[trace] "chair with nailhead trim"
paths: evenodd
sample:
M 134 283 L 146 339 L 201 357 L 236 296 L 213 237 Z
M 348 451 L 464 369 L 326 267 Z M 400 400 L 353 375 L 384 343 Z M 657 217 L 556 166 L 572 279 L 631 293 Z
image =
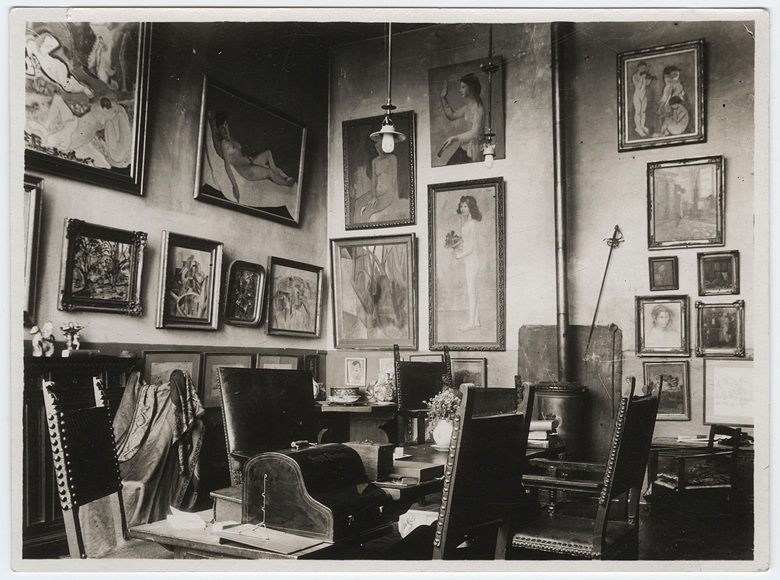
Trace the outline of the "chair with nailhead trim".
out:
M 43 385 L 44 405 L 56 476 L 57 490 L 63 514 L 70 557 L 75 558 L 99 557 L 104 558 L 172 558 L 172 553 L 161 546 L 144 540 L 129 540 L 122 494 L 122 481 L 116 451 L 112 422 L 106 397 L 100 379 L 95 379 L 91 395 L 83 389 L 59 388 L 51 380 Z M 84 537 L 99 536 L 109 548 L 100 553 L 91 551 Z M 90 510 L 88 517 L 84 512 L 104 498 L 110 503 L 110 510 Z M 114 530 L 106 532 L 110 524 Z M 110 517 L 103 520 L 104 513 Z M 95 528 L 89 530 L 85 526 Z

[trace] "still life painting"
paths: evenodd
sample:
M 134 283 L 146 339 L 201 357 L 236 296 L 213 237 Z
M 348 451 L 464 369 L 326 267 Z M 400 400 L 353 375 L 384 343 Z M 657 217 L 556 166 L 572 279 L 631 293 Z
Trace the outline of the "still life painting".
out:
M 340 348 L 390 348 L 395 344 L 407 349 L 417 349 L 416 263 L 415 239 L 412 234 L 393 236 L 331 240 L 331 253 L 333 277 L 335 347 Z
M 268 299 L 268 319 L 266 327 L 267 334 L 315 338 L 319 336 L 322 304 L 323 268 L 318 266 L 272 256 L 269 258 L 267 271 L 269 280 Z
M 149 24 L 128 22 L 29 22 L 26 29 L 25 42 L 25 131 L 26 161 L 29 167 L 137 194 L 142 194 L 145 138 L 148 56 L 151 33 Z

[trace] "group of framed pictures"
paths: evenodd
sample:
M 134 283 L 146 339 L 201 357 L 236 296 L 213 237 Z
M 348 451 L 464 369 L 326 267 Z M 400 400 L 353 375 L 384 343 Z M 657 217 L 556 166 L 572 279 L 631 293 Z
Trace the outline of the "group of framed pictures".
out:
M 453 387 L 457 389 L 461 384 L 470 383 L 480 387 L 487 387 L 487 358 L 451 358 L 453 381 Z M 363 357 L 346 357 L 344 364 L 344 374 L 345 386 L 367 386 L 367 359 Z M 394 375 L 394 362 L 392 358 L 381 358 L 379 362 L 379 375 L 383 377 L 387 374 Z M 409 360 L 420 362 L 443 362 L 443 355 L 437 354 L 424 354 L 422 355 L 410 355 Z

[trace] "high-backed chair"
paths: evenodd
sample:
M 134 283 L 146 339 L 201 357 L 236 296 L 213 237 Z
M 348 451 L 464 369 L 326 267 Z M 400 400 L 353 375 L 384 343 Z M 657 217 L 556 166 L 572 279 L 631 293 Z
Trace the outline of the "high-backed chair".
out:
M 106 397 L 100 379 L 95 379 L 92 393 L 73 387 L 58 388 L 52 381 L 43 385 L 44 405 L 57 481 L 57 488 L 64 519 L 69 552 L 72 558 L 100 557 L 123 558 L 172 558 L 172 553 L 156 544 L 142 540 L 129 540 L 122 491 L 122 481 L 115 446 L 113 427 Z M 99 540 L 95 547 L 84 539 L 88 535 Z
M 584 491 L 597 494 L 598 498 L 595 515 L 577 516 L 548 512 L 536 520 L 517 527 L 512 539 L 512 546 L 516 556 L 533 559 L 552 554 L 561 556 L 597 559 L 638 559 L 639 522 L 638 509 L 640 496 L 657 414 L 660 386 L 654 393 L 634 398 L 635 380 L 631 377 L 629 394 L 621 399 L 606 465 L 602 466 L 580 462 L 553 461 L 539 462 L 549 466 L 557 464 L 557 472 L 562 476 L 524 476 L 526 485 L 572 492 Z M 602 469 L 602 478 L 598 481 L 574 477 L 576 472 L 591 472 Z M 610 509 L 621 504 L 615 500 L 625 495 L 625 509 Z
M 242 484 L 242 471 L 244 463 L 253 456 L 263 452 L 290 448 L 292 441 L 316 442 L 322 438 L 323 432 L 318 433 L 311 372 L 301 370 L 259 369 L 220 367 L 219 374 L 223 417 L 227 450 L 232 485 Z
M 425 419 L 427 412 L 426 402 L 444 389 L 452 386 L 452 366 L 448 347 L 444 346 L 444 360 L 435 362 L 407 361 L 401 359 L 399 345 L 394 345 L 394 359 L 399 439 L 398 443 L 410 442 L 420 444 L 425 441 Z

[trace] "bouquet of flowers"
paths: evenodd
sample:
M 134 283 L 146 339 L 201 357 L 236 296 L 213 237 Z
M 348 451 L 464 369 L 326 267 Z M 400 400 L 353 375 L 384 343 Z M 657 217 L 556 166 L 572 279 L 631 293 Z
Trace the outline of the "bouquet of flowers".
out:
M 462 243 L 462 237 L 457 234 L 454 230 L 452 230 L 446 234 L 445 239 L 445 244 L 444 244 L 446 248 L 455 249 Z
M 430 419 L 435 420 L 450 420 L 454 418 L 457 413 L 461 400 L 457 392 L 451 389 L 446 389 L 426 402 L 428 409 L 427 414 Z

